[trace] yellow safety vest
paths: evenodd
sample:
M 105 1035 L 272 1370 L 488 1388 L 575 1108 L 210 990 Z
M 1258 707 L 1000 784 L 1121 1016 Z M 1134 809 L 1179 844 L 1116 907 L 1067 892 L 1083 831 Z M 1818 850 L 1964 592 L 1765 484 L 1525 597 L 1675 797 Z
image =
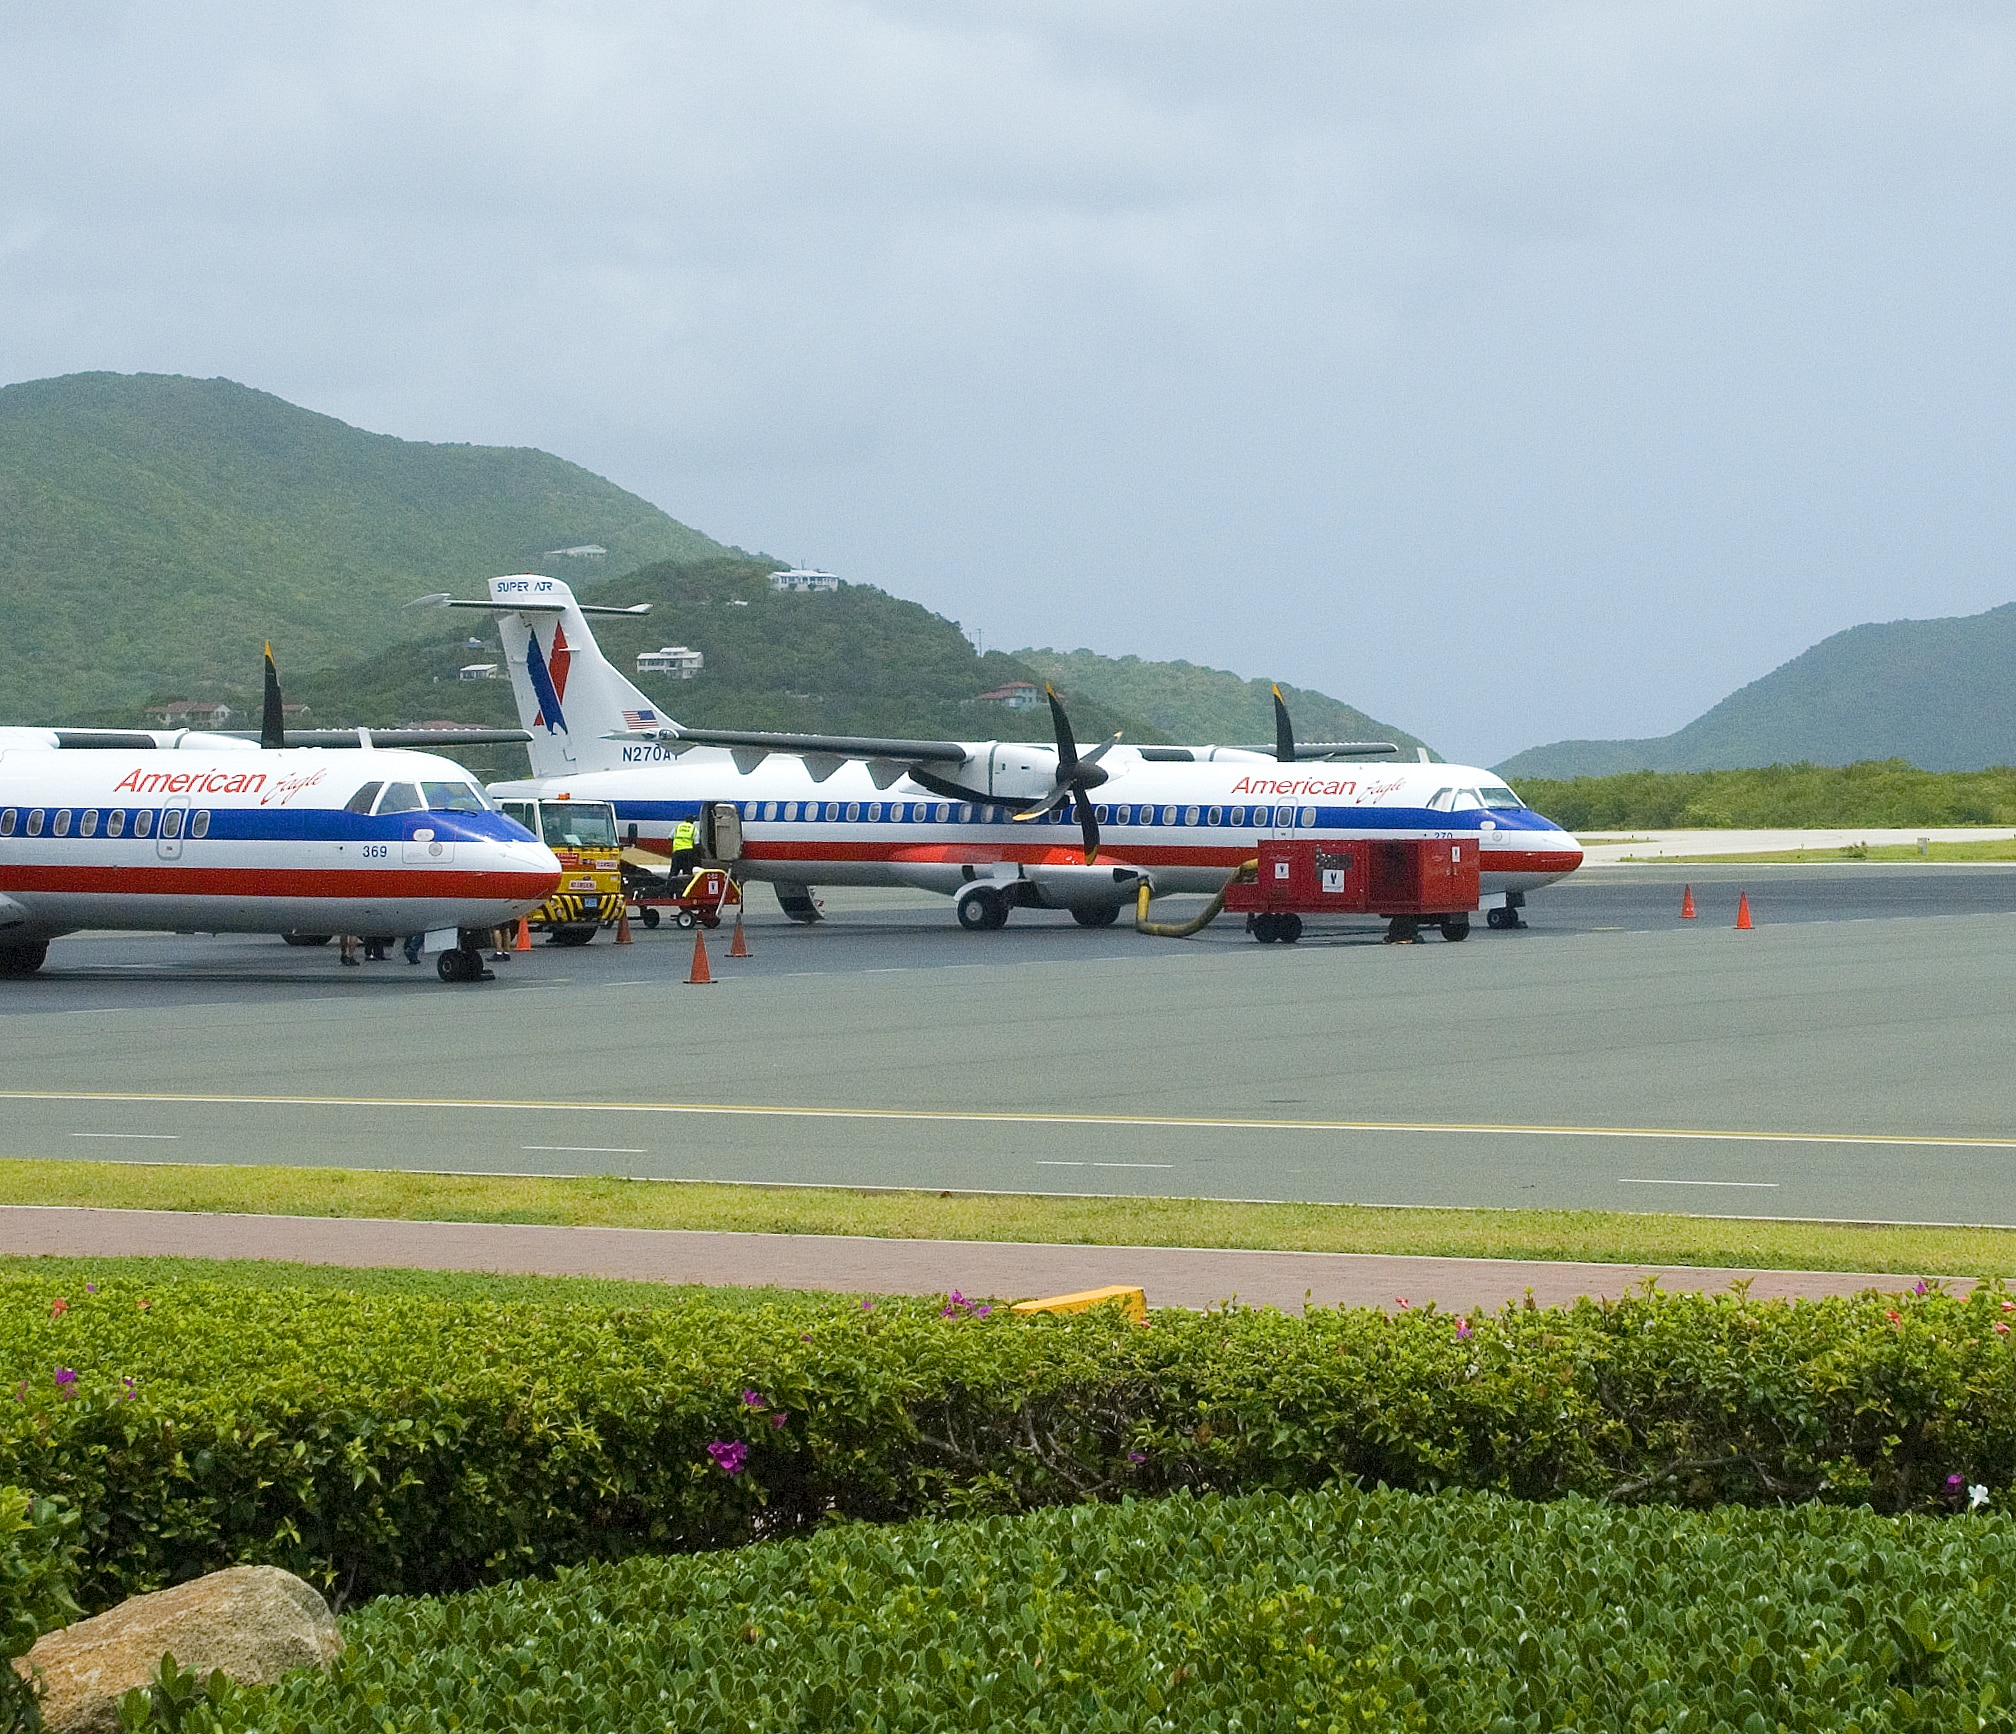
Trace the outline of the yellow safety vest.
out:
M 697 848 L 697 829 L 692 820 L 682 820 L 675 829 L 673 837 L 673 848 L 675 852 Z

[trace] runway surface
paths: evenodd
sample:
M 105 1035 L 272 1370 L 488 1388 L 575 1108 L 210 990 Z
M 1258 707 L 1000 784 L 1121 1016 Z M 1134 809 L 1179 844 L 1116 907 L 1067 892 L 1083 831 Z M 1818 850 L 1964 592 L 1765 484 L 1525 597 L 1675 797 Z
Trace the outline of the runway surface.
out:
M 2016 1222 L 2016 1098 L 2008 1067 L 2016 1017 L 2016 869 L 1840 867 L 1597 869 L 1533 898 L 1528 931 L 1388 948 L 1364 925 L 1286 947 L 1253 945 L 1231 922 L 1185 943 L 1022 914 L 1001 934 L 959 933 L 942 899 L 828 893 L 829 921 L 801 930 L 758 907 L 752 960 L 731 963 L 716 936 L 713 988 L 684 986 L 691 937 L 662 928 L 630 947 L 540 948 L 501 967 L 495 984 L 451 989 L 399 961 L 343 971 L 332 954 L 261 940 L 97 936 L 59 942 L 42 977 L 0 985 L 6 1052 L 0 1152 L 20 1156 L 323 1164 L 965 1189 L 1656 1210 L 1909 1221 Z M 1758 930 L 1732 931 L 1737 890 L 1749 890 Z M 1701 919 L 1677 920 L 1681 881 L 1693 883 Z

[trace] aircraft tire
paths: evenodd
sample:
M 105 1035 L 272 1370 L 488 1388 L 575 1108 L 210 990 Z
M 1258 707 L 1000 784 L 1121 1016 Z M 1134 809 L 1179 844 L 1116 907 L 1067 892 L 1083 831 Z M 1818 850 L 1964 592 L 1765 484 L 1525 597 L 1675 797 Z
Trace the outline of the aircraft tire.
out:
M 572 923 L 554 927 L 550 934 L 551 943 L 572 947 L 583 946 L 591 942 L 598 930 L 597 923 Z
M 1274 944 L 1279 937 L 1277 929 L 1278 917 L 1271 913 L 1262 912 L 1248 915 L 1246 923 L 1247 930 L 1257 942 L 1264 944 Z
M 328 934 L 287 933 L 282 935 L 284 943 L 293 947 L 315 947 L 329 944 L 333 936 Z
M 1120 907 L 1116 904 L 1089 906 L 1073 906 L 1070 911 L 1074 922 L 1081 927 L 1092 929 L 1110 927 L 1116 923 Z
M 642 906 L 639 911 L 639 921 L 647 930 L 655 929 L 660 925 L 661 917 L 659 910 L 651 906 Z
M 449 949 L 437 954 L 437 976 L 445 983 L 456 983 L 467 979 L 467 968 L 463 953 L 458 949 Z
M 1457 915 L 1442 919 L 1439 925 L 1442 936 L 1446 942 L 1459 942 L 1469 937 L 1470 925 L 1467 915 Z
M 0 977 L 25 977 L 33 974 L 41 968 L 46 958 L 48 941 L 32 941 L 0 946 Z
M 968 931 L 993 931 L 1005 927 L 1009 913 L 1008 903 L 998 890 L 984 888 L 963 894 L 955 907 L 960 926 Z
M 1276 930 L 1277 941 L 1290 944 L 1298 942 L 1304 929 L 1301 915 L 1291 912 L 1279 915 Z

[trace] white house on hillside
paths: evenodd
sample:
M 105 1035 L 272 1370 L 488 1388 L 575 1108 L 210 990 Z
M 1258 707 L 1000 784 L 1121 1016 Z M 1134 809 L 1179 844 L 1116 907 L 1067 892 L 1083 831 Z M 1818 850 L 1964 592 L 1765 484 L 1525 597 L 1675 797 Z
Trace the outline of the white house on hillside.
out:
M 658 674 L 678 679 L 691 679 L 704 668 L 704 655 L 699 651 L 683 646 L 667 646 L 654 651 L 639 653 L 636 659 L 637 674 Z
M 794 569 L 772 572 L 769 579 L 770 587 L 775 591 L 800 593 L 837 590 L 840 582 L 836 575 L 816 569 Z

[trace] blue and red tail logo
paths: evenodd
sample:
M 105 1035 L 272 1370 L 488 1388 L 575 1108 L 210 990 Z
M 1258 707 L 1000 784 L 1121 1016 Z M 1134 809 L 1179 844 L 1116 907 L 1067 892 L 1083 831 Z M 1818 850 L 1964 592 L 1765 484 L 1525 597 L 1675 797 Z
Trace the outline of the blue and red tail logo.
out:
M 564 623 L 556 622 L 550 660 L 541 653 L 536 630 L 529 635 L 527 653 L 527 671 L 540 707 L 534 723 L 553 733 L 566 732 L 567 727 L 561 705 L 567 682 L 572 656 L 564 636 Z

